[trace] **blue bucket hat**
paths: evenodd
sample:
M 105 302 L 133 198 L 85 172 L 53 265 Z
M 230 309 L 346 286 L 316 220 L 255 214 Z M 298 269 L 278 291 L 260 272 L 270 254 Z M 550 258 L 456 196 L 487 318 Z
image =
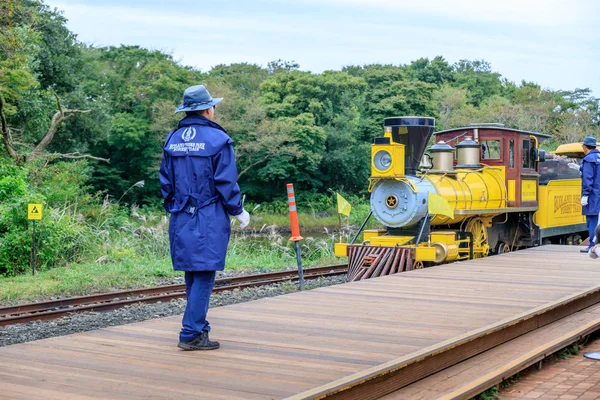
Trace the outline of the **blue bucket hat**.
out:
M 175 113 L 187 111 L 205 110 L 217 104 L 223 100 L 223 98 L 212 98 L 204 85 L 196 85 L 188 88 L 184 91 L 183 99 L 183 103 L 176 108 Z
M 590 146 L 592 147 L 596 147 L 597 145 L 596 139 L 593 137 L 586 137 L 582 143 L 582 145 Z

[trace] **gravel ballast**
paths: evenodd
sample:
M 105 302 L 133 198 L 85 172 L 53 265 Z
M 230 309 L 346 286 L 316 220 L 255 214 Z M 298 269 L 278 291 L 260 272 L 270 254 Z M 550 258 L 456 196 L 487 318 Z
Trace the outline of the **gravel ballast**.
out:
M 186 303 L 185 299 L 177 299 L 166 303 L 144 304 L 138 304 L 107 312 L 94 312 L 78 313 L 52 321 L 36 321 L 28 323 L 0 327 L 0 346 L 4 346 L 58 336 L 93 330 L 111 326 L 121 325 L 151 319 L 183 314 Z M 216 293 L 211 296 L 210 308 L 244 302 L 291 293 L 299 290 L 298 283 L 286 282 L 266 286 Z M 311 289 L 345 283 L 347 277 L 343 276 L 324 277 L 306 282 L 306 288 Z M 174 338 L 178 337 L 178 332 L 173 332 Z

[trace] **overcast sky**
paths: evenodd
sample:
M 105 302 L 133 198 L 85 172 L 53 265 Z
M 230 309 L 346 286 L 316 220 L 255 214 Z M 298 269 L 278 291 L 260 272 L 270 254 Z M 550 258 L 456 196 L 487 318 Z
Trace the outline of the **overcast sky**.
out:
M 215 65 L 242 62 L 255 63 L 264 66 L 270 61 L 280 59 L 297 62 L 302 70 L 321 72 L 325 70 L 340 70 L 343 66 L 376 63 L 406 64 L 421 57 L 431 58 L 441 54 L 450 64 L 462 59 L 483 59 L 491 63 L 493 69 L 512 81 L 533 81 L 545 88 L 567 90 L 589 87 L 595 97 L 600 97 L 600 3 L 594 0 L 490 0 L 292 0 L 288 1 L 266 0 L 195 0 L 46 0 L 47 4 L 61 9 L 69 20 L 68 25 L 81 41 L 99 46 L 126 44 L 161 50 L 171 54 L 183 65 L 189 65 L 205 71 Z

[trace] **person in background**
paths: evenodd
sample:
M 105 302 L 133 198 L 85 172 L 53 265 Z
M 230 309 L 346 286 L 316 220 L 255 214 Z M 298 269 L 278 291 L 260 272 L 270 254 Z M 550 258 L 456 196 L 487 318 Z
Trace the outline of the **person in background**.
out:
M 593 241 L 594 244 L 592 248 L 588 251 L 588 255 L 593 259 L 596 259 L 600 257 L 600 225 L 597 225 L 595 229 L 595 235 Z
M 182 104 L 178 106 L 175 112 L 185 112 L 186 116 L 180 121 L 177 128 L 168 134 L 163 150 L 163 157 L 159 174 L 165 210 L 170 214 L 169 237 L 172 262 L 175 270 L 185 271 L 187 305 L 183 317 L 178 347 L 185 350 L 212 350 L 220 347 L 219 342 L 209 340 L 210 325 L 206 319 L 210 298 L 214 285 L 216 272 L 224 269 L 226 253 L 230 236 L 230 216 L 235 216 L 240 222 L 240 228 L 245 228 L 249 224 L 250 216 L 243 208 L 237 179 L 238 175 L 232 141 L 223 128 L 214 121 L 215 107 L 223 98 L 212 98 L 204 85 L 196 85 L 185 90 Z
M 588 253 L 594 245 L 593 241 L 595 228 L 598 224 L 598 215 L 600 211 L 600 152 L 596 149 L 597 145 L 596 139 L 592 137 L 586 137 L 582 144 L 584 155 L 580 165 L 580 169 L 582 176 L 582 193 L 581 198 L 582 214 L 586 216 L 586 222 L 589 235 L 589 245 L 587 249 L 580 251 Z

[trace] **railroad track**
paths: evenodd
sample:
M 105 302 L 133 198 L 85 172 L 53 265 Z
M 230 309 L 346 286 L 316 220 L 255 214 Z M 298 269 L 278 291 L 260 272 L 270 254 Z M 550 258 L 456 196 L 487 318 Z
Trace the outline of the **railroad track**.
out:
M 69 314 L 78 312 L 101 311 L 109 311 L 133 304 L 142 303 L 156 303 L 185 297 L 185 284 L 176 284 L 143 289 L 128 290 L 109 293 L 75 297 L 57 300 L 4 307 L 0 307 L 0 326 L 22 323 L 39 320 L 49 320 L 56 319 Z M 231 290 L 262 286 L 298 279 L 298 273 L 294 270 L 216 279 L 213 293 Z M 347 265 L 336 265 L 332 266 L 309 268 L 304 268 L 304 276 L 306 280 L 316 279 L 322 277 L 343 275 L 347 273 Z

